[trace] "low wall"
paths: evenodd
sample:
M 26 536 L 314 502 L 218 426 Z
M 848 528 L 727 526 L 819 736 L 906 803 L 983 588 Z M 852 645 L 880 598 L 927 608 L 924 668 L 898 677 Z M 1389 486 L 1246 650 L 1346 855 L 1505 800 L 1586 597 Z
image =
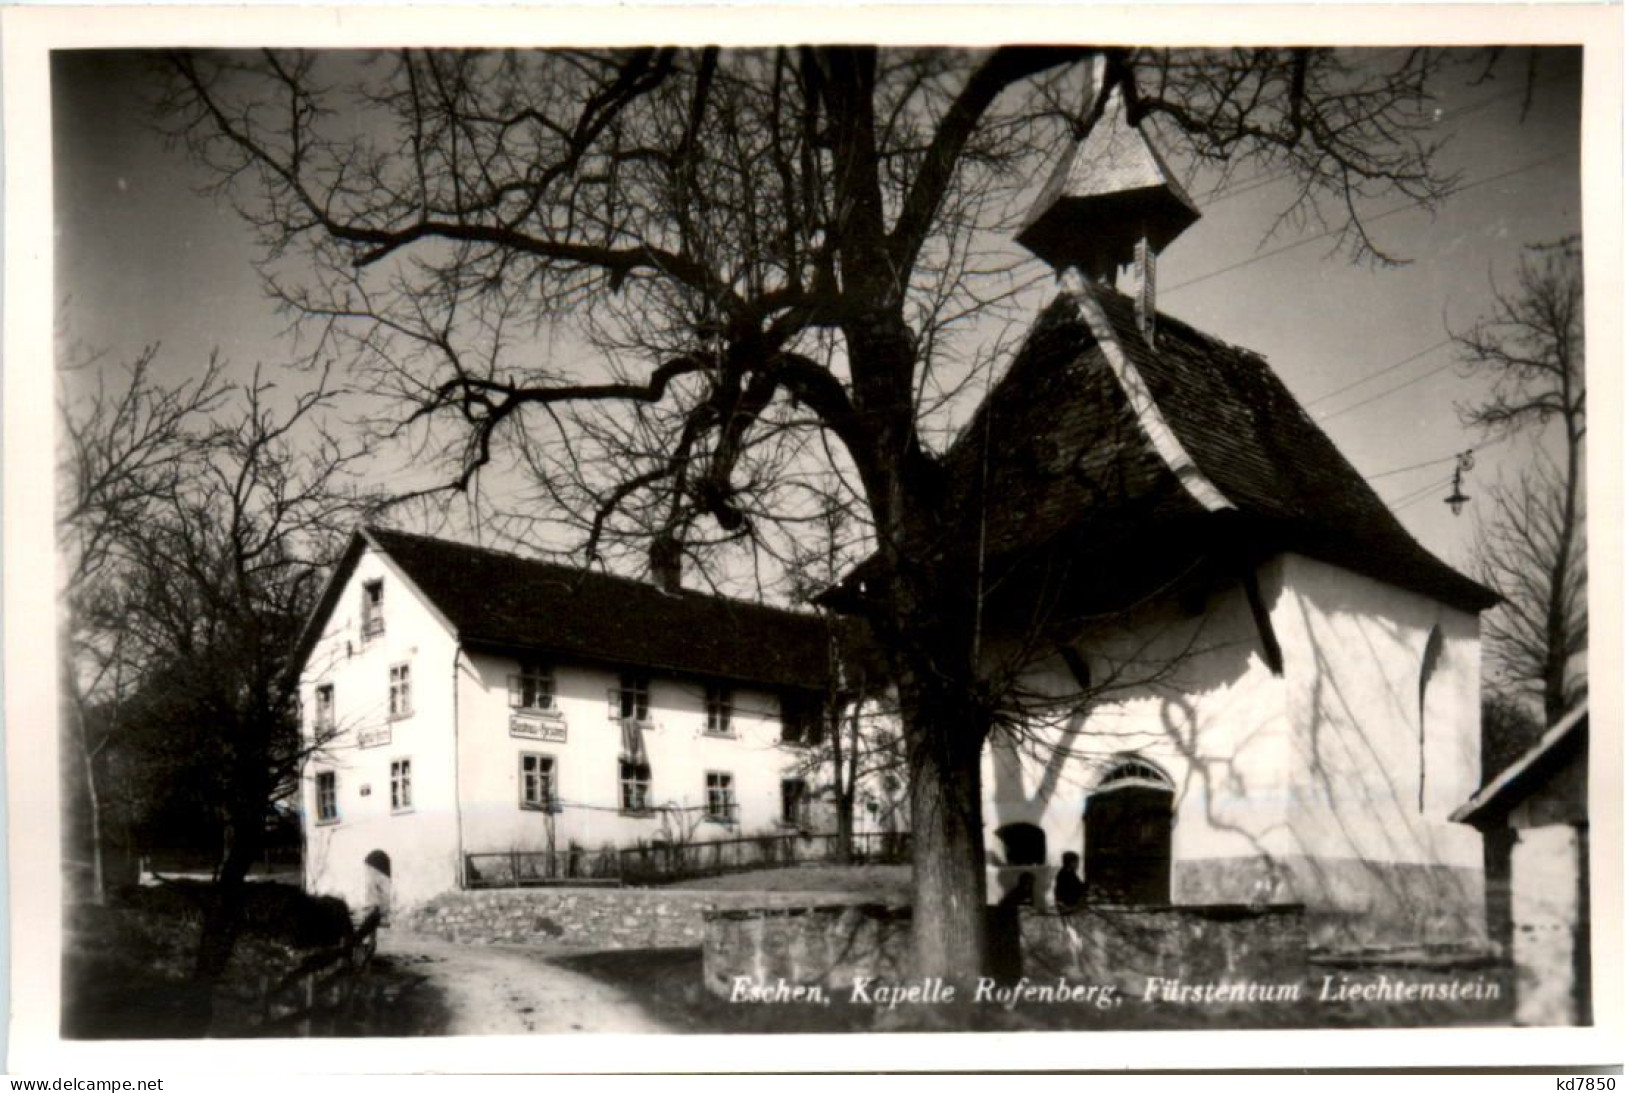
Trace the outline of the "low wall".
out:
M 1024 975 L 1036 979 L 1064 978 L 1077 983 L 1114 984 L 1125 995 L 1145 997 L 1150 978 L 1189 984 L 1246 981 L 1279 983 L 1302 982 L 1307 972 L 1307 930 L 1301 905 L 1260 907 L 1217 905 L 1166 907 L 1095 907 L 1068 914 L 1022 909 L 1018 920 L 990 909 L 990 960 L 995 978 L 1010 981 Z M 705 983 L 712 994 L 729 997 L 739 979 L 766 987 L 822 985 L 840 991 L 861 976 L 892 983 L 906 981 L 910 941 L 910 911 L 871 904 L 791 908 L 773 907 L 712 911 L 705 916 L 704 949 Z
M 1289 855 L 1270 858 L 1198 859 L 1176 862 L 1173 869 L 1173 900 L 1178 907 L 1244 902 L 1256 891 L 1270 891 L 1272 902 L 1304 904 L 1311 948 L 1338 951 L 1402 947 L 1460 947 L 1482 949 L 1485 944 L 1485 881 L 1482 866 L 1472 868 Z
M 1021 920 L 1022 971 L 1033 977 L 1062 977 L 1073 981 L 1115 984 L 1122 993 L 1144 998 L 1151 978 L 1192 984 L 1242 980 L 1277 983 L 1302 981 L 1307 971 L 1308 936 L 1302 905 L 1263 906 L 1215 905 L 1148 907 L 1092 907 L 1069 914 L 1025 912 Z
M 757 985 L 823 985 L 837 990 L 849 988 L 862 976 L 894 983 L 906 978 L 911 934 L 911 914 L 908 908 L 890 908 L 876 903 L 840 906 L 719 910 L 705 914 L 704 947 L 704 983 L 711 994 L 731 998 L 737 981 L 746 980 Z
M 706 912 L 769 907 L 805 907 L 848 902 L 850 894 L 806 892 L 794 893 L 731 892 L 673 888 L 651 889 L 615 888 L 536 888 L 451 892 L 436 897 L 399 916 L 402 927 L 456 941 L 477 943 L 550 941 L 563 945 L 602 949 L 696 947 L 704 943 Z

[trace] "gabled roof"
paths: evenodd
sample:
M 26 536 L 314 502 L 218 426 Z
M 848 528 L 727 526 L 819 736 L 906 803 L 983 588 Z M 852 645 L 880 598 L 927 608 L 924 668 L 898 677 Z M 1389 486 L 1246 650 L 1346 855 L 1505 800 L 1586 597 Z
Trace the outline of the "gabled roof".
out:
M 1154 346 L 1139 332 L 1131 299 L 1098 285 L 1063 294 L 1044 311 L 1007 372 L 947 455 L 956 492 L 986 497 L 986 546 L 991 558 L 1029 553 L 1068 531 L 1086 529 L 1091 542 L 1140 537 L 1164 524 L 1210 523 L 1222 512 L 1227 535 L 1238 532 L 1255 550 L 1299 552 L 1475 613 L 1493 605 L 1497 596 L 1436 558 L 1413 538 L 1258 355 L 1212 338 L 1177 320 L 1158 315 Z
M 824 690 L 829 680 L 830 638 L 824 618 L 686 590 L 672 594 L 640 581 L 525 558 L 513 554 L 369 526 L 355 533 L 305 632 L 299 652 L 301 662 L 321 632 L 363 550 L 369 545 L 385 555 L 450 627 L 462 645 L 544 654 L 556 657 L 774 687 Z
M 1527 751 L 1450 815 L 1452 821 L 1478 826 L 1504 815 L 1524 800 L 1540 783 L 1540 779 L 1571 756 L 1575 749 L 1585 749 L 1589 729 L 1589 703 L 1584 702 L 1550 727 Z

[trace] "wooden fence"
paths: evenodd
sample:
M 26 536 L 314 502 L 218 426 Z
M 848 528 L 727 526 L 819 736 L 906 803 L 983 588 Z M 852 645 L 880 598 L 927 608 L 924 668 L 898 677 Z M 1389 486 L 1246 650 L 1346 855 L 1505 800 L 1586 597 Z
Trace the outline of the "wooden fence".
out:
M 316 952 L 276 983 L 266 982 L 262 988 L 260 1031 L 266 1035 L 308 1036 L 339 1031 L 338 1025 L 354 1018 L 356 1005 L 365 999 L 366 981 L 377 946 L 377 932 L 382 915 L 374 908 L 345 943 Z
M 620 875 L 627 884 L 657 884 L 744 871 L 828 864 L 840 860 L 840 839 L 835 833 L 757 837 L 630 848 L 620 851 Z M 909 861 L 910 841 L 907 833 L 852 835 L 850 860 L 856 864 L 892 864 Z
M 654 885 L 743 871 L 827 864 L 840 860 L 840 838 L 833 834 L 789 834 L 675 844 L 656 844 L 617 850 L 518 851 L 465 854 L 465 882 L 468 889 L 598 885 Z M 891 864 L 909 861 L 910 836 L 906 832 L 853 835 L 849 860 L 858 864 Z

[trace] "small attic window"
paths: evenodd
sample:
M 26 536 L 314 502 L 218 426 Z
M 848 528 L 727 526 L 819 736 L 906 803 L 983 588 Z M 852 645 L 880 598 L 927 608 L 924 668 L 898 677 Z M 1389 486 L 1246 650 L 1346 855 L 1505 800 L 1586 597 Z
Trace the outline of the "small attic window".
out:
M 364 582 L 362 593 L 362 635 L 365 640 L 384 634 L 383 605 L 383 581 L 379 579 Z

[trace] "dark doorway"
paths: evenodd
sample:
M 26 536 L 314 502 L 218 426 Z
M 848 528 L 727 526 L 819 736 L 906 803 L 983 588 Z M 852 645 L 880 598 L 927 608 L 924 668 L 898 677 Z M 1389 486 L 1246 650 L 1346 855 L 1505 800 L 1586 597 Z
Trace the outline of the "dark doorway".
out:
M 1004 864 L 1010 866 L 1044 865 L 1047 860 L 1047 839 L 1043 829 L 1031 823 L 1015 823 L 1000 827 L 995 833 L 1003 845 Z
M 365 906 L 369 908 L 377 908 L 383 921 L 387 921 L 390 913 L 392 897 L 392 865 L 388 854 L 381 850 L 374 850 L 365 857 L 367 880 Z
M 1171 786 L 1164 784 L 1159 771 L 1155 778 L 1145 777 L 1144 764 L 1135 764 L 1142 769 L 1127 777 L 1106 777 L 1085 805 L 1084 874 L 1088 901 L 1096 903 L 1141 905 L 1169 903 L 1170 889 L 1173 794 Z

